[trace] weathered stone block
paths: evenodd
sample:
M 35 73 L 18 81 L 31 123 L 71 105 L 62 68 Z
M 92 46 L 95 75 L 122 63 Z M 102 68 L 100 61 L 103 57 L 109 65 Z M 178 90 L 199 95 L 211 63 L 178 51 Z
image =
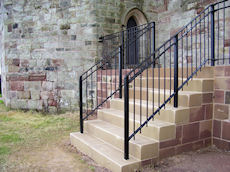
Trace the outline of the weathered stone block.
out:
M 36 91 L 42 90 L 41 89 L 41 81 L 25 81 L 24 86 L 25 90 Z
M 31 99 L 34 100 L 39 100 L 40 98 L 40 91 L 37 91 L 33 90 L 29 92 L 31 92 Z
M 42 82 L 42 89 L 45 91 L 52 91 L 53 89 L 53 82 L 49 82 L 45 81 L 46 82 Z
M 43 109 L 42 105 L 42 101 L 40 100 L 29 100 L 28 103 L 28 109 L 32 109 L 41 110 Z
M 57 73 L 55 72 L 47 72 L 47 81 L 57 81 Z
M 12 99 L 10 103 L 12 104 L 10 104 L 11 108 L 16 109 L 28 109 L 28 104 L 27 100 L 23 100 L 13 99 L 13 101 Z
M 30 99 L 31 98 L 30 91 L 18 91 L 17 94 L 17 98 L 20 99 Z
M 53 92 L 47 91 L 41 91 L 40 95 L 41 97 L 41 99 L 45 100 L 50 99 L 54 99 L 54 95 Z
M 73 90 L 61 90 L 61 97 L 68 99 L 69 98 L 75 98 L 75 91 Z

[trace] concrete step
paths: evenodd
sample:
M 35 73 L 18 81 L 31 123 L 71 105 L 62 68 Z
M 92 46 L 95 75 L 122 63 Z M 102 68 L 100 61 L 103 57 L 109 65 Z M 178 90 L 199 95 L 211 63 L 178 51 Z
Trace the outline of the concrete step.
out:
M 141 78 L 139 77 L 135 79 L 135 85 L 136 88 L 141 86 L 144 88 L 153 88 L 153 84 L 154 86 L 154 88 L 169 89 L 171 88 L 173 91 L 174 87 L 174 81 L 173 76 L 171 79 L 168 77 L 164 79 L 165 78 L 161 78 L 155 77 L 157 78 L 148 77 L 148 80 L 147 77 L 143 77 Z M 184 85 L 183 90 L 184 91 L 189 91 L 206 92 L 212 92 L 213 90 L 213 84 L 214 80 L 210 78 L 194 78 L 187 83 L 189 84 Z M 179 86 L 182 84 L 182 78 L 179 78 L 178 82 Z M 134 81 L 132 82 L 131 83 L 132 87 L 134 87 Z M 183 83 L 185 80 L 186 79 L 183 79 Z M 170 87 L 170 83 L 171 81 L 171 86 Z M 160 85 L 159 83 L 160 81 Z
M 189 118 L 190 110 L 188 107 L 182 107 L 174 108 L 172 105 L 168 104 L 165 107 L 165 109 L 163 108 L 160 113 L 160 115 L 157 114 L 154 118 L 162 121 L 178 124 L 181 124 L 189 122 Z M 153 114 L 153 109 L 154 111 L 158 109 L 158 105 L 154 104 L 153 106 L 152 102 L 148 102 L 148 107 L 147 105 L 147 101 L 142 101 L 140 105 L 140 100 L 135 100 L 135 114 L 140 114 L 140 109 L 144 115 L 149 114 L 147 115 L 149 116 Z M 124 111 L 124 100 L 122 99 L 112 99 L 110 102 L 110 106 L 112 109 L 116 109 L 122 111 Z M 134 113 L 134 101 L 132 98 L 129 103 L 129 109 L 131 113 Z
M 155 68 L 154 67 L 154 71 L 152 68 L 149 68 L 149 69 L 144 71 L 143 74 L 143 76 L 147 76 L 147 72 L 148 70 L 148 77 L 154 76 L 156 77 L 161 76 L 159 77 L 170 77 L 170 68 L 165 68 L 165 71 L 164 68 L 159 68 L 161 69 Z M 193 77 L 195 78 L 213 78 L 214 74 L 214 70 L 213 69 L 215 68 L 211 67 L 208 67 L 208 66 L 204 68 L 202 68 L 202 70 L 197 73 L 198 74 Z M 179 66 L 178 72 L 178 76 L 181 77 L 182 77 L 182 74 L 184 78 L 187 76 L 187 68 L 183 68 L 183 73 L 182 72 L 182 68 L 180 67 Z M 174 68 L 171 68 L 171 75 L 173 78 L 174 74 Z M 192 75 L 191 74 L 191 69 L 189 66 L 188 71 L 188 76 Z M 193 68 L 193 73 L 195 70 L 195 68 Z M 160 71 L 160 75 L 159 74 Z
M 166 101 L 168 97 L 169 99 L 170 94 L 170 90 L 158 89 L 151 89 L 141 88 L 141 90 L 139 87 L 135 88 L 135 99 L 138 99 L 143 98 L 141 99 L 147 101 L 147 94 L 148 96 L 148 101 L 153 101 L 153 99 L 155 103 L 158 103 L 158 98 L 160 98 L 160 104 L 164 103 L 164 96 L 165 94 L 165 99 Z M 202 92 L 186 91 L 179 91 L 178 94 L 178 105 L 184 107 L 200 106 L 202 102 Z M 129 97 L 130 99 L 134 99 L 134 88 L 130 88 L 129 91 Z M 174 98 L 172 98 L 170 103 L 169 104 L 173 105 L 173 102 Z M 173 90 L 171 90 L 171 95 L 173 92 Z M 153 98 L 154 96 L 154 100 Z
M 163 141 L 173 139 L 175 138 L 176 129 L 176 125 L 175 124 L 159 120 L 151 120 L 150 122 L 149 120 L 148 126 L 143 127 L 141 131 L 141 134 L 145 136 L 149 137 L 158 141 Z M 122 111 L 110 108 L 111 109 L 102 109 L 98 111 L 98 119 L 108 122 L 115 125 L 119 127 L 124 127 L 124 112 Z M 140 115 L 135 115 L 134 117 L 133 113 L 129 113 L 129 127 L 130 133 L 132 133 L 134 128 L 134 120 L 135 122 L 135 129 L 137 129 L 140 125 L 140 123 L 146 121 L 146 115 L 142 115 L 140 119 Z M 135 116 L 135 121 L 134 119 Z
M 102 120 L 91 120 L 85 122 L 85 131 L 87 131 L 91 135 L 95 136 L 112 145 L 122 150 L 124 150 L 124 128 L 122 128 Z M 129 143 L 130 149 L 130 154 L 134 156 L 136 158 L 142 160 L 146 160 L 150 159 L 155 158 L 158 156 L 158 143 L 156 140 L 137 134 L 134 141 L 134 139 L 131 139 Z
M 123 151 L 122 151 L 107 143 L 87 133 L 82 134 L 78 132 L 79 133 L 71 133 L 70 136 L 71 144 L 74 146 L 83 153 L 87 155 L 93 159 L 95 161 L 102 166 L 103 166 L 114 172 L 132 172 L 138 170 L 140 167 L 140 161 L 135 158 L 131 155 L 130 156 L 129 160 L 125 160 Z

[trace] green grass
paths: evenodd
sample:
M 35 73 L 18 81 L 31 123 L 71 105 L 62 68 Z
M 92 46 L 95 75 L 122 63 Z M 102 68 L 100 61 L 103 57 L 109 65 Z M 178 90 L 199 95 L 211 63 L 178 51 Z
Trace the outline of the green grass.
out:
M 0 102 L 0 167 L 6 165 L 9 157 L 18 151 L 27 148 L 32 149 L 36 147 L 41 147 L 41 146 L 53 141 L 55 142 L 65 137 L 69 137 L 69 133 L 75 131 L 79 131 L 78 113 L 69 113 L 57 115 L 48 115 L 42 114 L 38 112 L 32 111 L 25 112 L 18 110 L 11 110 L 7 108 L 2 104 Z

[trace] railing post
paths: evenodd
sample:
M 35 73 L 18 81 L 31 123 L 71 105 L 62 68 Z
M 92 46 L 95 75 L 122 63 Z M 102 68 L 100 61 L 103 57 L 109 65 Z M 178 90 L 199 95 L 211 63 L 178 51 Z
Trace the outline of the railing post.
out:
M 152 22 L 152 27 L 151 25 L 152 29 L 152 33 L 151 31 L 152 35 L 151 38 L 152 36 L 152 46 L 153 52 L 151 53 L 154 53 L 153 56 L 153 62 L 154 60 L 153 67 L 152 65 L 153 69 L 155 67 L 155 63 L 154 59 L 155 61 L 155 50 L 156 46 L 155 37 L 155 22 Z
M 122 75 L 123 61 L 123 50 L 121 49 L 123 49 L 121 45 L 119 48 L 119 98 L 122 98 Z
M 178 36 L 177 34 L 174 38 L 174 94 L 175 92 L 174 101 L 174 107 L 178 107 Z
M 129 159 L 129 83 L 128 76 L 126 76 L 124 80 L 124 159 Z
M 215 17 L 213 16 L 215 16 L 214 12 L 215 13 L 214 9 L 214 5 L 212 5 L 210 6 L 211 10 L 211 66 L 215 66 Z
M 82 89 L 82 76 L 80 76 L 79 81 L 79 98 L 80 102 L 79 100 L 80 115 L 80 132 L 83 133 L 83 104 L 82 99 L 83 101 L 82 94 L 83 90 Z

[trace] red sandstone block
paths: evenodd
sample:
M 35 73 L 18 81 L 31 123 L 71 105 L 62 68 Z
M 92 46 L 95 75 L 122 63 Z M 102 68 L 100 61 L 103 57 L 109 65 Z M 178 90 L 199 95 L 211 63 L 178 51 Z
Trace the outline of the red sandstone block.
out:
M 26 75 L 12 74 L 11 75 L 7 75 L 6 80 L 9 81 L 28 81 L 29 77 Z
M 173 146 L 172 148 L 160 149 L 159 154 L 159 158 L 162 159 L 168 157 L 176 155 L 175 154 L 175 149 Z
M 205 144 L 204 140 L 203 140 L 193 143 L 193 150 L 197 150 L 203 148 L 204 148 L 204 142 Z
M 181 141 L 178 139 L 175 139 L 171 140 L 160 142 L 160 149 L 169 147 L 179 145 L 177 144 L 181 144 Z
M 190 121 L 192 122 L 197 121 L 204 120 L 205 112 L 205 107 L 203 106 L 199 106 L 201 107 L 195 107 L 190 109 Z
M 217 76 L 224 76 L 224 67 L 222 66 L 216 66 L 214 70 L 214 75 Z
M 214 109 L 214 118 L 217 119 L 227 119 L 229 115 L 229 109 L 228 105 L 215 104 Z
M 230 142 L 230 121 L 228 120 L 224 121 L 222 123 L 223 128 L 222 126 L 222 138 L 226 140 L 229 140 Z
M 225 141 L 220 139 L 213 138 L 213 143 L 216 147 L 220 149 L 229 151 L 230 149 L 230 142 Z
M 205 119 L 207 120 L 208 119 L 212 119 L 213 115 L 213 104 L 208 104 L 203 106 L 205 106 Z
M 203 94 L 203 103 L 212 103 L 213 101 L 213 93 L 207 93 Z
M 230 76 L 230 66 L 225 66 L 225 76 Z
M 230 47 L 230 39 L 226 39 L 224 42 L 224 47 Z
M 213 136 L 216 137 L 220 138 L 221 136 L 221 121 L 215 120 L 213 122 Z
M 193 143 L 188 143 L 190 144 L 179 145 L 176 149 L 176 154 L 180 154 L 184 152 L 192 151 L 193 149 Z
M 24 82 L 18 81 L 11 81 L 10 83 L 10 87 L 12 91 L 24 91 Z
M 45 81 L 46 79 L 46 75 L 44 74 L 31 74 L 29 77 L 29 81 Z
M 208 120 L 210 121 L 204 121 L 200 122 L 200 138 L 204 138 L 211 137 L 212 127 L 212 120 Z
M 48 102 L 49 107 L 50 106 L 54 106 L 57 107 L 57 101 L 52 99 L 49 99 Z
M 215 90 L 214 93 L 214 102 L 217 103 L 224 103 L 224 96 L 225 92 L 221 90 Z
M 199 123 L 193 123 L 191 124 L 185 125 L 183 126 L 183 130 L 182 143 L 185 143 L 197 140 L 199 137 Z
M 209 138 L 205 140 L 204 141 L 204 146 L 206 147 L 211 146 L 212 142 L 212 140 L 213 139 Z

